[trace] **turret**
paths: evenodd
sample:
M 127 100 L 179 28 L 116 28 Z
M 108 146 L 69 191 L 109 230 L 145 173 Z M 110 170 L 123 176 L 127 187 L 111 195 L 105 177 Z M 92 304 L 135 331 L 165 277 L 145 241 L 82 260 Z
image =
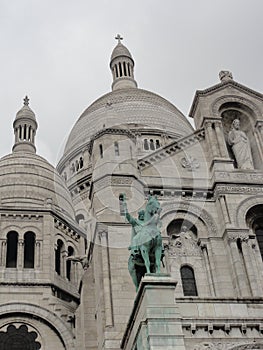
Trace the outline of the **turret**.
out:
M 137 84 L 134 78 L 134 61 L 131 54 L 127 48 L 121 43 L 122 38 L 119 34 L 114 38 L 118 40 L 118 44 L 114 49 L 111 56 L 110 66 L 112 73 L 113 77 L 112 90 L 127 88 L 136 88 Z
M 35 143 L 34 141 L 37 128 L 37 124 L 34 112 L 33 112 L 29 106 L 29 100 L 27 96 L 24 99 L 24 104 L 22 108 L 17 112 L 15 120 L 13 124 L 14 131 L 15 137 L 15 143 L 12 150 L 15 152 L 22 151 L 27 152 L 31 152 L 35 153 L 36 151 Z

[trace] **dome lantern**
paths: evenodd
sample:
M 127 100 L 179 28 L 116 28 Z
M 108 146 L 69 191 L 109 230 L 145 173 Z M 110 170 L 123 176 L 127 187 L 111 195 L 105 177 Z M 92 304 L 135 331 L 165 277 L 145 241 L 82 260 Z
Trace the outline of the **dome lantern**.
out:
M 136 88 L 137 84 L 134 78 L 134 61 L 128 49 L 121 43 L 122 38 L 119 34 L 114 38 L 119 41 L 117 45 L 114 49 L 111 56 L 110 66 L 112 73 L 113 77 L 112 90 L 127 88 Z
M 35 135 L 37 128 L 37 124 L 34 112 L 33 112 L 29 106 L 29 99 L 26 95 L 24 99 L 24 104 L 22 108 L 17 112 L 15 120 L 13 124 L 14 131 L 15 137 L 15 143 L 12 150 L 14 152 L 22 151 L 27 152 L 31 152 L 36 153 L 35 140 Z

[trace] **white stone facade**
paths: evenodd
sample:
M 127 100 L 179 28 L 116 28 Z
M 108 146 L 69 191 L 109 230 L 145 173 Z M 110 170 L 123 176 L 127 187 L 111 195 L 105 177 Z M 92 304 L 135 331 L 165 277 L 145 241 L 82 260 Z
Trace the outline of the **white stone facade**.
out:
M 64 154 L 57 167 L 58 173 L 44 160 L 35 154 L 34 137 L 37 126 L 34 115 L 28 106 L 27 99 L 14 124 L 16 137 L 13 153 L 0 161 L 0 296 L 0 337 L 5 343 L 0 349 L 7 350 L 7 346 L 24 332 L 24 349 L 39 349 L 118 350 L 165 349 L 192 350 L 263 349 L 263 131 L 263 95 L 235 82 L 230 72 L 220 72 L 221 83 L 196 93 L 190 113 L 196 126 L 195 130 L 179 110 L 160 96 L 138 88 L 134 76 L 134 62 L 130 52 L 119 42 L 113 52 L 110 66 L 113 77 L 112 91 L 100 98 L 84 111 L 73 128 L 66 145 Z M 165 254 L 162 278 L 156 281 L 144 279 L 137 296 L 127 269 L 131 228 L 122 215 L 119 198 L 122 193 L 126 195 L 129 211 L 134 217 L 144 206 L 148 195 L 156 195 L 161 204 L 162 235 Z M 242 161 L 243 147 L 250 147 L 253 168 L 243 169 L 237 160 L 236 149 L 240 152 Z M 228 139 L 234 119 L 239 119 L 240 128 L 235 131 L 236 150 Z

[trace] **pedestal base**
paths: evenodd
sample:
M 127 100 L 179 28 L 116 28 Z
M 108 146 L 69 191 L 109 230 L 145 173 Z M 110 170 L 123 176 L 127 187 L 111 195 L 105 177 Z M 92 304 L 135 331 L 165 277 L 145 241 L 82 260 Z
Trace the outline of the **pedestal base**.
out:
M 146 274 L 142 280 L 135 300 L 133 309 L 121 344 L 121 349 L 130 350 L 185 350 L 184 342 L 181 324 L 181 318 L 174 297 L 174 292 L 177 282 L 171 278 L 169 274 Z

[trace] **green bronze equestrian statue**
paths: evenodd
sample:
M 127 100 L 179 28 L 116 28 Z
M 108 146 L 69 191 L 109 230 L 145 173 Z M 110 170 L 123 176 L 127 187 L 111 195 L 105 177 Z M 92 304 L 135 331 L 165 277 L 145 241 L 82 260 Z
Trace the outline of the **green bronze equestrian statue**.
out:
M 160 267 L 163 254 L 162 239 L 160 231 L 161 224 L 160 217 L 161 208 L 159 202 L 156 197 L 149 197 L 145 210 L 140 210 L 138 213 L 138 219 L 134 218 L 128 213 L 127 204 L 125 199 L 125 195 L 122 195 L 123 201 L 124 214 L 129 223 L 132 225 L 131 242 L 129 249 L 131 252 L 128 263 L 128 269 L 137 291 L 141 279 L 145 273 L 160 273 Z

